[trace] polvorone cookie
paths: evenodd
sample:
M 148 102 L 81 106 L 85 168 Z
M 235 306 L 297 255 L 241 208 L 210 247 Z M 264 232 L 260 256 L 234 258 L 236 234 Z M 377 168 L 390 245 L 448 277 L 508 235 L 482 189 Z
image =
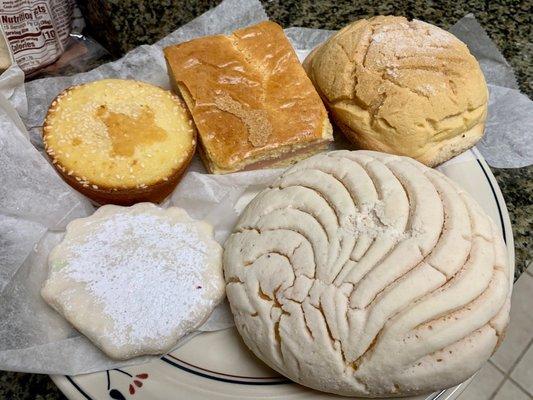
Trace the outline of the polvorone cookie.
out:
M 79 331 L 112 358 L 125 359 L 140 355 L 165 353 L 171 350 L 181 338 L 203 323 L 224 296 L 224 283 L 221 264 L 222 248 L 213 238 L 213 229 L 208 223 L 192 220 L 183 209 L 172 207 L 164 210 L 149 203 L 140 203 L 132 207 L 103 206 L 90 217 L 75 220 L 68 225 L 65 238 L 49 255 L 50 272 L 41 292 L 43 298 Z
M 408 21 L 405 17 L 379 16 L 372 18 L 359 20 L 345 27 L 312 52 L 304 62 L 304 66 L 338 126 L 359 149 L 375 150 L 414 158 L 429 166 L 437 165 L 473 146 L 482 137 L 487 113 L 488 91 L 483 74 L 477 61 L 470 53 L 466 45 L 450 33 L 430 24 L 416 20 Z
M 296 382 L 315 389 L 348 396 L 384 397 L 414 395 L 452 386 L 465 380 L 478 370 L 500 344 L 508 322 L 512 281 L 504 243 L 495 225 L 470 196 L 444 175 L 409 158 L 368 151 L 337 151 L 314 156 L 291 167 L 248 205 L 226 243 L 223 260 L 228 297 L 238 330 L 249 348 L 268 365 Z

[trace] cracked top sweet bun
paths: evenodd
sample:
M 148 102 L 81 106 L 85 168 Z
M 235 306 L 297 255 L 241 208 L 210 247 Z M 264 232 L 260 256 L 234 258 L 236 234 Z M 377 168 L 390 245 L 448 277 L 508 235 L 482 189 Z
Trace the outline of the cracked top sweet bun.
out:
M 178 98 L 169 91 L 140 81 L 116 79 L 105 79 L 67 88 L 53 101 L 45 119 L 43 130 L 43 139 L 47 153 L 56 169 L 67 183 L 97 203 L 127 205 L 145 201 L 160 202 L 173 191 L 191 160 L 196 146 L 196 131 L 185 107 Z
M 483 74 L 477 61 L 470 53 L 466 45 L 450 33 L 430 24 L 416 20 L 408 21 L 405 17 L 381 16 L 359 20 L 345 27 L 310 54 L 304 63 L 304 67 L 329 109 L 334 120 L 347 137 L 359 148 L 412 157 L 429 166 L 435 166 L 473 146 L 482 137 L 487 112 L 488 92 Z
M 268 365 L 296 382 L 318 390 L 349 396 L 380 397 L 417 395 L 456 385 L 473 375 L 499 346 L 508 323 L 512 282 L 505 246 L 497 228 L 472 197 L 441 173 L 409 158 L 368 151 L 338 151 L 317 155 L 299 163 L 282 174 L 273 185 L 261 192 L 246 208 L 225 245 L 223 263 L 228 297 L 238 330 L 249 348 Z

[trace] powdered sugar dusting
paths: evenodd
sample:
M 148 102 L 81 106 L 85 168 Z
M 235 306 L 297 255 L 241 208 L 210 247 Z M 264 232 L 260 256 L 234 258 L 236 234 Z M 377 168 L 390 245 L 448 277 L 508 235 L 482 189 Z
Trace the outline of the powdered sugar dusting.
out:
M 436 94 L 436 90 L 434 86 L 430 84 L 422 84 L 424 85 L 419 85 L 416 89 L 424 95 L 429 96 L 434 95 Z
M 435 26 L 419 21 L 415 20 L 407 22 L 399 22 L 391 23 L 378 27 L 373 33 L 370 39 L 370 48 L 375 47 L 373 60 L 378 67 L 387 68 L 391 68 L 396 64 L 398 59 L 418 56 L 426 53 L 431 57 L 433 52 L 449 48 L 454 43 L 459 42 L 453 35 Z
M 419 235 L 422 232 L 417 232 L 413 230 L 407 231 L 398 228 L 394 223 L 388 224 L 384 223 L 384 206 L 382 201 L 377 201 L 370 206 L 367 205 L 354 215 L 349 218 L 350 223 L 346 228 L 349 233 L 356 236 L 365 235 L 372 238 L 387 237 L 392 239 L 397 242 L 403 240 Z
M 399 76 L 398 68 L 397 70 L 394 66 L 389 66 L 386 70 L 386 72 L 390 77 L 394 78 L 398 78 Z
M 173 334 L 178 329 L 192 329 L 195 310 L 211 301 L 204 298 L 207 286 L 202 275 L 206 267 L 207 244 L 201 240 L 194 223 L 172 223 L 156 215 L 133 213 L 118 213 L 103 221 L 94 222 L 90 228 L 91 234 L 82 242 L 71 243 L 68 249 L 70 253 L 69 260 L 53 266 L 54 273 L 66 275 L 69 280 L 85 283 L 85 289 L 103 309 L 103 313 L 113 321 L 113 328 L 104 334 L 116 345 L 134 344 L 144 340 L 163 338 Z

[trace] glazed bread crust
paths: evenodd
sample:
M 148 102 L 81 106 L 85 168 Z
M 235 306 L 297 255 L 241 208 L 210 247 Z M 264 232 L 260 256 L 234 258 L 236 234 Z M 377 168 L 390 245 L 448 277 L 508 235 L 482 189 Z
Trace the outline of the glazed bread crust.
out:
M 318 94 L 307 76 L 281 27 L 268 21 L 236 31 L 230 35 L 207 36 L 169 47 L 164 50 L 171 81 L 175 91 L 181 94 L 193 117 L 199 134 L 202 157 L 210 173 L 228 173 L 253 168 L 261 168 L 290 163 L 325 147 L 332 139 L 332 128 L 327 116 L 327 112 Z
M 334 120 L 345 134 L 358 148 L 382 151 L 414 158 L 429 166 L 435 166 L 471 147 L 482 137 L 487 112 L 488 92 L 482 71 L 464 43 L 451 34 L 437 27 L 417 20 L 409 21 L 403 17 L 379 16 L 367 20 L 363 19 L 348 25 L 311 53 L 304 62 L 304 67 L 330 111 Z

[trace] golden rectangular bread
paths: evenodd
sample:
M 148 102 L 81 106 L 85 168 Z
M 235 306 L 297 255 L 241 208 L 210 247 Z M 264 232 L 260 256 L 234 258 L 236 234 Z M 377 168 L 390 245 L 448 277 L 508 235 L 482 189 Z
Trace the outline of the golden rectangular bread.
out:
M 293 49 L 280 26 L 272 22 L 267 21 L 236 31 L 230 35 L 207 36 L 165 48 L 164 52 L 172 85 L 182 96 L 188 106 L 198 130 L 200 141 L 200 152 L 207 169 L 212 173 L 226 173 L 244 170 L 286 165 L 325 149 L 332 139 L 332 130 L 325 107 L 302 67 Z

